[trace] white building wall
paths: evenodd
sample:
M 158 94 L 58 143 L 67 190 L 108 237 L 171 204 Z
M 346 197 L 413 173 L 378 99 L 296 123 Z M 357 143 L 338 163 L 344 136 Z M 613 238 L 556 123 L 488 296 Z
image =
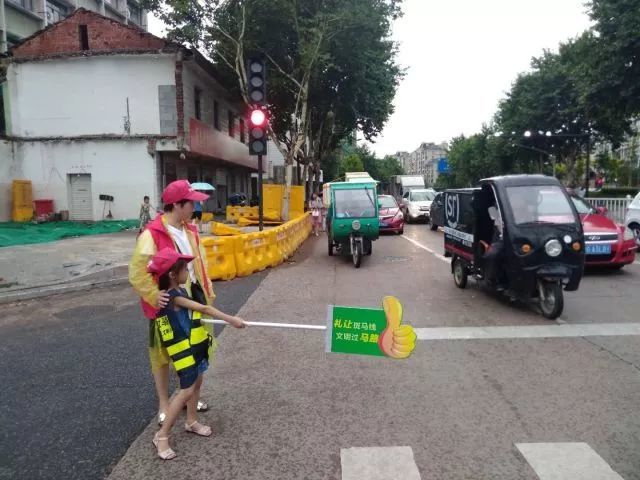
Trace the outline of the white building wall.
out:
M 19 175 L 20 171 L 19 166 L 15 164 L 12 153 L 13 143 L 6 141 L 0 141 L 0 221 L 8 221 L 11 219 L 12 201 L 12 179 L 24 179 Z
M 111 134 L 124 135 L 124 119 L 127 114 L 126 102 L 128 97 L 131 134 L 160 134 L 158 85 L 175 85 L 175 64 L 173 55 L 160 54 L 155 55 L 125 55 L 80 57 L 10 65 L 8 73 L 10 112 L 11 112 L 10 135 L 21 137 L 46 137 Z
M 274 167 L 279 167 L 284 166 L 284 158 L 279 150 L 273 140 L 269 140 L 267 146 L 266 165 L 263 165 L 267 171 L 267 178 L 272 179 L 275 177 L 274 172 Z
M 185 128 L 185 132 L 189 132 L 189 118 L 196 118 L 195 103 L 195 92 L 196 86 L 200 91 L 200 102 L 201 116 L 200 121 L 210 126 L 214 126 L 214 101 L 218 102 L 219 110 L 218 114 L 219 122 L 219 131 L 227 135 L 229 134 L 228 111 L 234 112 L 235 118 L 234 133 L 233 138 L 240 141 L 239 116 L 241 112 L 229 102 L 222 88 L 216 81 L 194 62 L 185 62 L 183 70 L 183 93 Z M 248 134 L 247 127 L 245 123 L 245 143 L 247 142 Z
M 150 196 L 152 205 L 160 205 L 157 181 L 156 159 L 148 153 L 146 140 L 103 140 L 105 141 L 16 142 L 12 156 L 10 144 L 0 142 L 0 154 L 4 160 L 8 153 L 10 162 L 0 162 L 0 172 L 4 183 L 0 184 L 0 193 L 2 200 L 0 207 L 0 221 L 10 220 L 11 210 L 11 179 L 27 179 L 32 181 L 34 199 L 53 199 L 55 211 L 70 210 L 69 199 L 69 174 L 91 174 L 93 220 L 101 220 L 103 215 L 103 202 L 99 200 L 99 194 L 112 195 L 115 201 L 109 206 L 114 219 L 129 219 L 138 217 L 140 205 L 145 194 Z

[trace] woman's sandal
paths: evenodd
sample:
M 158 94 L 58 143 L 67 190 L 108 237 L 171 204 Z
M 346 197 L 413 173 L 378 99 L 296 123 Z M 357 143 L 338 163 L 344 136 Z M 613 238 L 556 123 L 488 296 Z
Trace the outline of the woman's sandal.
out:
M 207 403 L 203 401 L 198 401 L 197 404 L 197 412 L 205 412 L 209 410 L 209 407 Z M 186 404 L 183 408 L 184 409 L 188 408 L 187 407 Z
M 177 457 L 176 453 L 169 447 L 169 448 L 161 452 L 159 450 L 157 453 L 159 457 L 163 460 L 171 460 Z M 168 441 L 168 437 L 159 437 L 157 432 L 152 441 L 157 450 L 159 441 Z
M 196 434 L 200 436 L 209 437 L 212 433 L 211 427 L 200 424 L 197 420 L 190 425 L 185 423 L 185 431 Z

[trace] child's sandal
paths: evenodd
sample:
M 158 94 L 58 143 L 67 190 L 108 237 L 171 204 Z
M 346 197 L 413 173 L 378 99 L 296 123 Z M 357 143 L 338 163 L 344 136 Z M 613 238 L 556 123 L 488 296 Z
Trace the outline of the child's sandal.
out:
M 174 459 L 178 455 L 170 448 L 169 448 L 161 452 L 159 450 L 157 453 L 159 457 L 163 460 L 170 460 Z M 157 450 L 159 441 L 163 441 L 167 440 L 168 442 L 168 437 L 158 437 L 157 432 L 152 441 Z
M 211 427 L 203 425 L 196 421 L 191 424 L 185 424 L 185 431 L 196 434 L 200 436 L 209 437 L 212 433 Z

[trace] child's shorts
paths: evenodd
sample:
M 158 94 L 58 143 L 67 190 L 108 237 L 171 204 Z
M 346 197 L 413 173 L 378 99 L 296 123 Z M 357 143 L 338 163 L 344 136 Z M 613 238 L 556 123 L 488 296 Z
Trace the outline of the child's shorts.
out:
M 149 356 L 152 372 L 156 372 L 157 370 L 170 364 L 171 363 L 171 359 L 166 349 L 162 344 L 161 336 L 157 324 L 156 320 L 149 320 Z M 208 347 L 207 358 L 208 356 L 208 361 L 207 365 L 211 365 L 218 345 L 213 334 L 213 324 L 204 324 L 205 330 L 211 335 L 212 341 Z

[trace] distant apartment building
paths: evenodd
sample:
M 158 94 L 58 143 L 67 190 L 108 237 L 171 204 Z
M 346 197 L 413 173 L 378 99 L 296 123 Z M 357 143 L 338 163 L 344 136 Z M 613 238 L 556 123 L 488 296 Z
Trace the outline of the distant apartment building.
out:
M 249 156 L 247 127 L 243 119 L 245 110 L 240 98 L 233 97 L 218 81 L 215 66 L 196 51 L 154 36 L 138 28 L 84 9 L 78 9 L 70 15 L 27 39 L 12 49 L 3 61 L 0 110 L 0 221 L 9 220 L 11 208 L 11 182 L 16 178 L 32 181 L 34 199 L 52 199 L 56 211 L 67 210 L 72 220 L 93 221 L 104 218 L 103 196 L 115 197 L 110 209 L 114 218 L 137 218 L 143 196 L 148 195 L 156 206 L 160 205 L 160 194 L 165 185 L 176 179 L 208 182 L 217 189 L 205 206 L 207 211 L 223 210 L 230 195 L 238 192 L 252 196 L 252 173 L 257 172 L 257 158 Z
M 636 168 L 640 168 L 640 118 L 633 123 L 632 128 L 633 133 L 626 136 L 624 141 L 617 150 L 620 159 L 627 163 L 629 163 Z
M 400 152 L 396 152 L 393 156 L 397 161 L 402 168 L 405 173 L 408 171 L 409 167 L 410 154 L 407 152 L 402 151 L 402 152 L 398 151 Z
M 434 185 L 438 177 L 438 161 L 447 155 L 446 144 L 436 144 L 423 142 L 419 147 L 408 155 L 404 169 L 406 174 L 421 175 L 425 176 L 425 183 L 430 186 Z
M 4 53 L 22 40 L 33 35 L 40 30 L 65 18 L 79 8 L 93 11 L 122 23 L 134 25 L 147 31 L 147 13 L 138 1 L 134 0 L 0 0 L 0 53 Z

